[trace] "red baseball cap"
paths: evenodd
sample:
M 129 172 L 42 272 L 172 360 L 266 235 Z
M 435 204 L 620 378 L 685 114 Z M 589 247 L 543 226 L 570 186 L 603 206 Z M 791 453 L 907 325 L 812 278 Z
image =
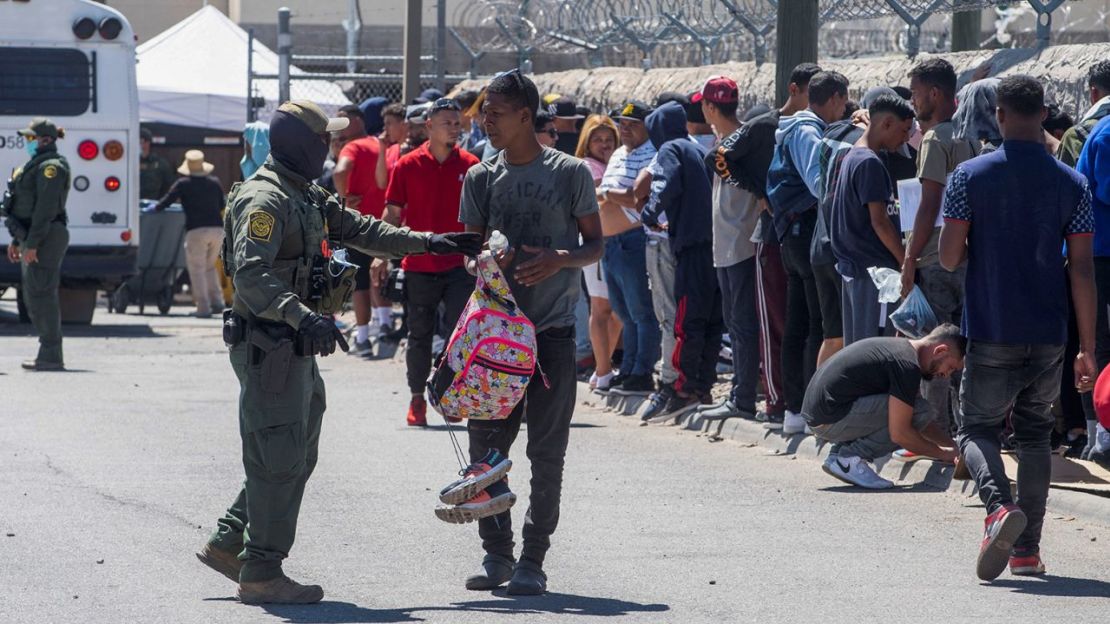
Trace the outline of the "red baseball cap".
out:
M 707 80 L 700 91 L 694 94 L 691 98 L 691 103 L 698 103 L 703 100 L 718 104 L 729 104 L 738 102 L 738 87 L 736 81 L 724 76 L 713 76 Z
M 1098 421 L 1106 428 L 1110 428 L 1110 366 L 1103 369 L 1096 382 L 1093 392 L 1093 399 L 1094 407 Z

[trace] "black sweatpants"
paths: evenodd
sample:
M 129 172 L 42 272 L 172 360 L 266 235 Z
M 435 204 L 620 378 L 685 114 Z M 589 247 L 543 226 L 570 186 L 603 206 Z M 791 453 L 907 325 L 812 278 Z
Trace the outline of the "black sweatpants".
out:
M 529 384 L 525 398 L 505 420 L 468 420 L 469 452 L 472 463 L 482 459 L 492 447 L 507 456 L 520 430 L 523 416 L 527 413 L 527 438 L 526 454 L 531 463 L 531 494 L 522 532 L 523 542 L 522 557 L 542 565 L 558 522 L 564 461 L 577 390 L 575 371 L 575 335 L 573 326 L 546 329 L 537 335 L 537 360 L 547 378 L 546 386 L 538 369 Z M 512 558 L 515 544 L 510 511 L 478 521 L 479 534 L 486 552 Z
M 426 382 L 430 372 L 433 358 L 432 344 L 437 326 L 437 313 L 440 303 L 444 303 L 446 332 L 451 332 L 475 287 L 475 278 L 463 268 L 459 267 L 442 273 L 406 272 L 407 317 L 409 333 L 406 354 L 407 378 L 412 394 L 423 394 Z M 445 341 L 450 335 L 444 335 Z
M 787 276 L 786 322 L 782 343 L 782 370 L 786 409 L 800 414 L 806 388 L 815 371 L 818 352 L 824 336 L 821 309 L 817 285 L 810 258 L 810 248 L 817 212 L 812 210 L 805 213 L 792 223 L 781 243 L 783 263 Z
M 675 385 L 675 391 L 685 394 L 701 395 L 709 392 L 716 379 L 716 363 L 720 349 L 724 323 L 722 313 L 722 297 L 715 270 L 713 266 L 711 245 L 707 244 L 687 248 L 676 254 L 675 294 L 676 300 L 675 330 L 676 342 L 671 360 L 678 375 Z

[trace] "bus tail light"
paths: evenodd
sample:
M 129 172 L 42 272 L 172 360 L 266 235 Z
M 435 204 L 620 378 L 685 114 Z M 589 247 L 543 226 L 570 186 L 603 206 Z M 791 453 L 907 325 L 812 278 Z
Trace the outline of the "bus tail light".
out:
M 73 183 L 73 188 L 80 192 L 84 192 L 89 188 L 90 184 L 89 178 L 83 175 L 79 175 L 74 178 Z
M 120 233 L 120 237 L 121 241 L 125 242 L 125 243 L 130 241 L 132 237 L 132 232 L 129 228 Z
M 91 160 L 97 157 L 99 153 L 99 148 L 95 142 L 87 139 L 79 143 L 77 150 L 79 156 L 85 160 Z
M 120 179 L 114 176 L 109 176 L 111 177 L 106 178 L 104 185 L 106 190 L 110 192 L 114 192 L 120 189 L 121 184 Z
M 117 18 L 111 16 L 100 21 L 98 28 L 98 32 L 104 39 L 113 40 L 117 38 L 122 30 L 122 22 Z
M 75 36 L 79 39 L 85 40 L 90 38 L 97 30 L 97 25 L 92 18 L 87 17 L 83 17 L 74 22 L 72 29 Z
M 124 150 L 122 143 L 116 140 L 111 140 L 104 144 L 102 151 L 105 158 L 111 161 L 115 161 L 120 159 L 123 156 Z

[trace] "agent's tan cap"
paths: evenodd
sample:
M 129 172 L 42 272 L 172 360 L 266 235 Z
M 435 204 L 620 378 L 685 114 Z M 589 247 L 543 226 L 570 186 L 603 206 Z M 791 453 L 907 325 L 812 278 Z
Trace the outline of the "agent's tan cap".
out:
M 288 113 L 302 121 L 316 134 L 322 134 L 328 132 L 333 132 L 345 129 L 349 125 L 350 119 L 343 117 L 329 118 L 327 114 L 315 103 L 305 100 L 295 100 L 286 102 L 279 106 L 278 110 Z

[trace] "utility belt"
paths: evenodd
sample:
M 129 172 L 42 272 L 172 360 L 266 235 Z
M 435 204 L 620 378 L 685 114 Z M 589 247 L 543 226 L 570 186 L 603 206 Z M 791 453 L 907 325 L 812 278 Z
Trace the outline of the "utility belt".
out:
M 263 391 L 277 393 L 285 389 L 290 368 L 294 357 L 312 357 L 311 341 L 287 324 L 246 318 L 231 309 L 225 309 L 223 313 L 223 338 L 226 346 L 230 348 L 246 343 L 248 347 L 248 365 L 261 367 L 261 378 Z

